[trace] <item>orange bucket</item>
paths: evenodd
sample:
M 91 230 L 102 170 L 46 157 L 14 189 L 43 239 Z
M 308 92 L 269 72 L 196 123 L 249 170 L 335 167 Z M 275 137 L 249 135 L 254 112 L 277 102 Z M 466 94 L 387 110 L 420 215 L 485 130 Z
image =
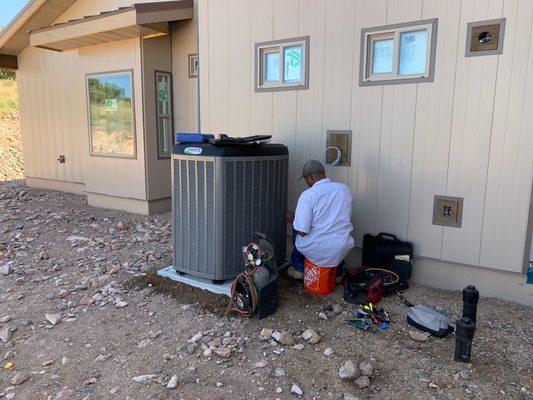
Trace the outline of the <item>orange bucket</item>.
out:
M 321 267 L 313 263 L 306 258 L 304 262 L 305 269 L 304 274 L 304 287 L 307 292 L 317 295 L 327 295 L 333 292 L 335 288 L 336 271 L 336 267 Z

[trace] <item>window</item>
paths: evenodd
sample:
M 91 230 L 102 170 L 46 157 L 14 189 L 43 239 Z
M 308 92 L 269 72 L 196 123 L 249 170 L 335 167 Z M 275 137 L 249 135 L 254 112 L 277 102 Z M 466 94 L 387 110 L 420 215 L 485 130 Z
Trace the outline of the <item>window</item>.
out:
M 101 155 L 125 157 L 135 157 L 133 97 L 132 71 L 118 72 L 86 76 L 89 120 L 89 131 L 90 153 L 94 155 Z
M 173 142 L 172 111 L 172 101 L 171 90 L 172 82 L 170 73 L 155 71 L 156 87 L 157 120 L 158 153 L 158 158 L 166 158 L 170 157 Z
M 256 44 L 256 91 L 295 90 L 308 88 L 309 37 L 301 37 L 299 38 L 289 39 L 260 43 Z
M 437 30 L 437 19 L 373 28 L 362 29 L 361 40 L 361 51 L 360 86 L 382 84 L 412 83 L 414 82 L 433 81 Z

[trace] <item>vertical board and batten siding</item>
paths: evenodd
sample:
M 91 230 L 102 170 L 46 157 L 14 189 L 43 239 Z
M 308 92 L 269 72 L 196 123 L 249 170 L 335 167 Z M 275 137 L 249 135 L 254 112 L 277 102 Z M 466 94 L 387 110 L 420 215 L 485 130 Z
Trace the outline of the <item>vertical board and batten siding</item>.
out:
M 136 159 L 102 156 L 92 156 L 88 154 L 88 150 L 83 151 L 86 156 L 84 164 L 86 192 L 143 200 L 147 199 L 145 167 L 143 114 L 143 98 L 141 64 L 141 47 L 139 38 L 126 40 L 81 48 L 78 50 L 80 77 L 77 84 L 84 95 L 82 106 L 78 111 L 84 118 L 84 131 L 82 135 L 84 139 L 84 149 L 88 149 L 88 119 L 85 80 L 85 75 L 125 70 L 133 70 L 133 83 Z
M 171 194 L 171 185 L 170 162 L 168 158 L 159 159 L 158 123 L 157 96 L 156 71 L 172 73 L 172 53 L 171 36 L 168 35 L 160 37 L 141 40 L 142 50 L 142 75 L 143 97 L 144 147 L 143 145 L 146 161 L 146 172 L 147 200 L 155 200 L 169 198 Z
M 179 21 L 172 23 L 171 30 L 172 61 L 173 93 L 174 132 L 198 132 L 198 116 L 197 111 L 198 97 L 197 78 L 189 78 L 188 58 L 189 54 L 197 53 L 197 38 L 196 29 L 194 21 Z
M 83 149 L 80 128 L 83 123 L 78 108 L 82 101 L 77 85 L 78 76 L 77 53 L 73 52 L 64 54 L 28 47 L 18 55 L 19 68 L 17 72 L 19 97 L 21 106 L 21 126 L 24 150 L 24 160 L 25 176 L 29 177 L 77 183 L 84 183 Z M 63 165 L 57 161 L 58 155 L 65 155 L 66 161 Z
M 229 1 L 210 0 L 199 2 L 200 92 L 202 131 L 237 135 L 265 133 L 288 145 L 291 153 L 289 183 L 291 208 L 304 186 L 296 178 L 305 159 L 321 157 L 328 129 L 349 129 L 353 130 L 351 167 L 328 168 L 332 178 L 350 185 L 354 197 L 355 238 L 360 247 L 363 233 L 387 231 L 414 242 L 417 255 L 432 258 L 517 272 L 522 272 L 532 179 L 533 116 L 526 111 L 533 106 L 533 2 L 526 0 L 374 0 L 335 0 L 257 0 L 236 4 Z M 435 82 L 359 87 L 360 35 L 362 28 L 420 20 L 438 17 L 438 29 Z M 309 90 L 255 93 L 254 43 L 310 35 Z M 467 22 L 503 18 L 507 19 L 503 55 L 465 58 Z M 448 228 L 432 225 L 433 195 L 464 196 L 463 228 Z

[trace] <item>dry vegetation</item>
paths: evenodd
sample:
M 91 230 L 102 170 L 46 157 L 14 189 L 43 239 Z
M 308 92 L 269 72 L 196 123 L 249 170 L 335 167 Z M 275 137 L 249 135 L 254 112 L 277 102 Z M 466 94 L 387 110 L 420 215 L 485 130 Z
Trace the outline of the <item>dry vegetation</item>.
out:
M 22 146 L 20 130 L 20 125 L 18 105 L 18 97 L 16 81 L 10 80 L 0 80 L 0 181 L 14 180 L 23 178 L 23 169 Z

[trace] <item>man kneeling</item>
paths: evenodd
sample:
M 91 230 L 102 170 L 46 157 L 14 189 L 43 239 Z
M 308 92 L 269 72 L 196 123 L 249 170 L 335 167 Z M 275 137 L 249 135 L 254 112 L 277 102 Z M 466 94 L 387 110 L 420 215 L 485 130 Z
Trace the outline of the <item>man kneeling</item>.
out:
M 302 176 L 309 187 L 299 197 L 295 213 L 288 212 L 287 218 L 289 222 L 293 224 L 293 240 L 294 248 L 291 256 L 292 266 L 287 270 L 288 275 L 295 279 L 302 280 L 304 276 L 304 263 L 305 257 L 314 264 L 323 267 L 337 267 L 337 280 L 339 284 L 342 279 L 344 258 L 354 246 L 354 241 L 351 235 L 353 228 L 351 221 L 352 199 L 350 189 L 344 184 L 334 182 L 327 178 L 323 164 L 316 160 L 309 160 L 303 167 Z

